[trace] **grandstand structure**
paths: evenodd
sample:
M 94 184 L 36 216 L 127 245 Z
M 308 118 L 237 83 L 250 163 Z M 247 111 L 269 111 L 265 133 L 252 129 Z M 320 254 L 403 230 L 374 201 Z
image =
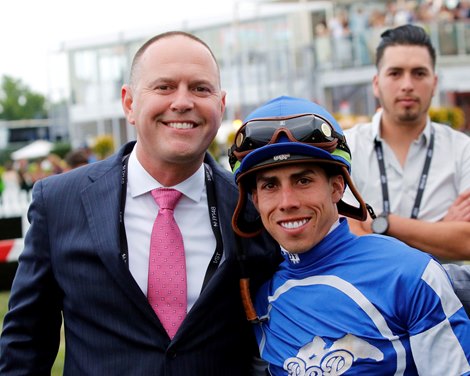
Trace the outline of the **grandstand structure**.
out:
M 438 2 L 428 1 L 311 1 L 235 1 L 235 6 L 216 18 L 188 20 L 169 25 L 157 25 L 151 29 L 124 32 L 78 41 L 64 41 L 61 52 L 66 54 L 69 68 L 70 93 L 69 112 L 69 138 L 78 146 L 101 134 L 112 134 L 117 146 L 135 138 L 134 128 L 127 123 L 123 115 L 120 100 L 120 87 L 127 80 L 131 59 L 136 50 L 145 40 L 158 33 L 170 30 L 184 30 L 199 36 L 210 45 L 220 64 L 222 85 L 228 94 L 224 126 L 230 127 L 234 120 L 243 118 L 251 110 L 270 98 L 279 95 L 293 95 L 312 99 L 329 108 L 333 113 L 370 116 L 375 112 L 377 104 L 372 92 L 371 81 L 375 72 L 374 51 L 382 31 L 403 22 L 419 23 L 428 31 L 437 49 L 438 92 L 434 98 L 433 106 L 458 106 L 465 112 L 467 121 L 465 127 L 470 130 L 470 21 L 463 13 L 457 18 L 456 8 L 446 10 L 454 12 L 451 17 L 442 12 L 444 0 Z

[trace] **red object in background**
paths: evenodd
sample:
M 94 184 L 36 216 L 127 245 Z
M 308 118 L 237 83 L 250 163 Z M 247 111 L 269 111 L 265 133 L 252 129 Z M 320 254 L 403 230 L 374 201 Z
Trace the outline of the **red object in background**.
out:
M 14 245 L 15 241 L 16 240 L 1 240 L 0 243 L 0 262 L 6 262 L 7 260 L 7 258 Z

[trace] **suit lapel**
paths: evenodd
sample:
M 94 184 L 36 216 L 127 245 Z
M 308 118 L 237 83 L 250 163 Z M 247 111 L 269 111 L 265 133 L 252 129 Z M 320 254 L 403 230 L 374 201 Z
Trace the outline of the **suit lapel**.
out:
M 82 201 L 87 217 L 93 242 L 96 246 L 97 252 L 104 266 L 130 299 L 155 322 L 155 316 L 146 298 L 132 276 L 126 264 L 122 259 L 121 255 L 120 234 L 120 225 L 119 221 L 120 213 L 120 204 L 122 188 L 121 178 L 122 176 L 122 162 L 123 148 L 120 153 L 107 164 L 103 164 L 101 168 L 94 171 L 90 176 L 92 182 L 82 193 Z
M 101 257 L 104 258 L 105 264 L 112 263 L 119 270 L 121 269 L 126 270 L 127 268 L 120 258 L 119 223 L 119 206 L 121 189 L 120 172 L 121 169 L 119 165 L 115 165 L 103 176 L 100 177 L 87 187 L 82 193 L 82 200 L 88 219 L 90 228 L 93 238 Z

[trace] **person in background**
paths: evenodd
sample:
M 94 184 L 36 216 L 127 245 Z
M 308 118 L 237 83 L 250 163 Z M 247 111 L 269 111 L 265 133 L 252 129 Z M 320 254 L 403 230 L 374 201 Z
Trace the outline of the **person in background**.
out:
M 66 166 L 66 170 L 74 169 L 78 167 L 80 167 L 89 163 L 88 158 L 88 154 L 86 150 L 81 148 L 76 149 L 72 150 L 66 154 L 65 158 Z
M 22 159 L 20 160 L 19 160 L 14 163 L 14 167 L 18 173 L 20 178 L 20 188 L 28 194 L 31 190 L 34 183 L 33 177 L 31 172 L 30 169 L 30 165 L 27 159 Z
M 64 375 L 153 375 L 238 376 L 264 373 L 263 365 L 256 360 L 257 350 L 254 335 L 244 315 L 239 290 L 240 269 L 235 248 L 237 241 L 231 229 L 231 217 L 237 203 L 238 192 L 230 172 L 218 165 L 206 151 L 220 127 L 225 108 L 225 92 L 221 90 L 219 67 L 210 49 L 201 39 L 185 32 L 175 31 L 154 36 L 136 52 L 132 63 L 129 83 L 122 86 L 122 106 L 128 122 L 136 128 L 137 140 L 123 146 L 114 156 L 62 174 L 49 177 L 36 182 L 28 215 L 31 224 L 25 238 L 25 247 L 20 257 L 0 340 L 0 372 L 2 376 L 24 374 L 49 374 L 58 350 L 62 317 L 65 331 L 65 352 Z M 252 280 L 254 287 L 276 267 L 276 245 L 268 236 L 251 239 L 245 272 L 257 271 Z M 161 231 L 160 213 L 172 224 L 171 232 Z M 175 241 L 159 251 L 165 259 L 161 260 L 156 248 L 170 238 Z M 173 197 L 176 206 L 153 198 L 162 195 L 166 198 Z M 174 282 L 179 283 L 177 291 L 164 290 Z M 171 269 L 178 251 L 180 265 Z M 165 315 L 160 312 L 168 307 L 170 311 Z M 176 317 L 180 321 L 166 323 Z
M 15 170 L 14 165 L 12 160 L 7 160 L 4 165 L 5 169 L 1 175 L 3 182 L 4 194 L 12 194 L 12 197 L 15 198 L 18 196 L 20 189 L 20 178 L 19 173 Z
M 2 215 L 7 216 L 17 209 L 20 196 L 20 184 L 21 182 L 19 173 L 15 170 L 14 165 L 12 160 L 7 160 L 4 165 L 3 173 L 0 166 L 0 207 L 3 211 Z
M 59 174 L 63 172 L 64 172 L 65 168 L 66 167 L 65 162 L 61 157 L 54 153 L 50 153 L 41 163 L 41 168 L 45 175 L 45 176 L 53 174 Z
M 269 375 L 373 374 L 378 375 L 470 375 L 470 321 L 452 288 L 451 282 L 440 264 L 429 255 L 391 237 L 379 235 L 357 236 L 350 232 L 345 216 L 363 220 L 367 216 L 366 206 L 350 179 L 351 157 L 346 140 L 338 123 L 323 107 L 304 99 L 280 96 L 253 110 L 235 136 L 230 158 L 240 193 L 239 202 L 232 221 L 234 230 L 241 236 L 249 236 L 264 229 L 280 244 L 284 261 L 272 279 L 263 284 L 257 293 L 252 318 L 262 358 L 269 362 Z M 243 204 L 250 193 L 261 218 L 261 223 L 253 223 L 249 227 L 243 216 Z M 347 184 L 353 193 L 360 207 L 349 206 L 342 199 Z
M 456 294 L 461 301 L 465 309 L 468 316 L 470 317 L 470 265 L 458 265 L 449 263 L 443 265 L 451 279 L 453 283 L 453 287 Z
M 432 122 L 428 113 L 438 80 L 435 70 L 436 60 L 435 50 L 425 30 L 418 26 L 404 25 L 384 32 L 376 51 L 376 62 L 377 72 L 373 79 L 373 90 L 380 103 L 381 109 L 374 115 L 371 123 L 359 124 L 345 131 L 355 166 L 352 176 L 352 180 L 365 201 L 379 214 L 376 218 L 361 222 L 349 219 L 351 230 L 357 234 L 377 233 L 390 235 L 416 248 L 429 252 L 441 260 L 470 260 L 470 137 L 445 125 Z M 355 202 L 348 192 L 346 201 Z

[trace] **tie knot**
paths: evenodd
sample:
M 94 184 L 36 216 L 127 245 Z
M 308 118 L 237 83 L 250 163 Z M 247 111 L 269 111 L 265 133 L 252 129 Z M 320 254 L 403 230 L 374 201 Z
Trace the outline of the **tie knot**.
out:
M 174 189 L 166 188 L 158 188 L 151 191 L 151 193 L 157 204 L 159 205 L 160 209 L 164 209 L 173 210 L 181 197 L 182 193 Z

